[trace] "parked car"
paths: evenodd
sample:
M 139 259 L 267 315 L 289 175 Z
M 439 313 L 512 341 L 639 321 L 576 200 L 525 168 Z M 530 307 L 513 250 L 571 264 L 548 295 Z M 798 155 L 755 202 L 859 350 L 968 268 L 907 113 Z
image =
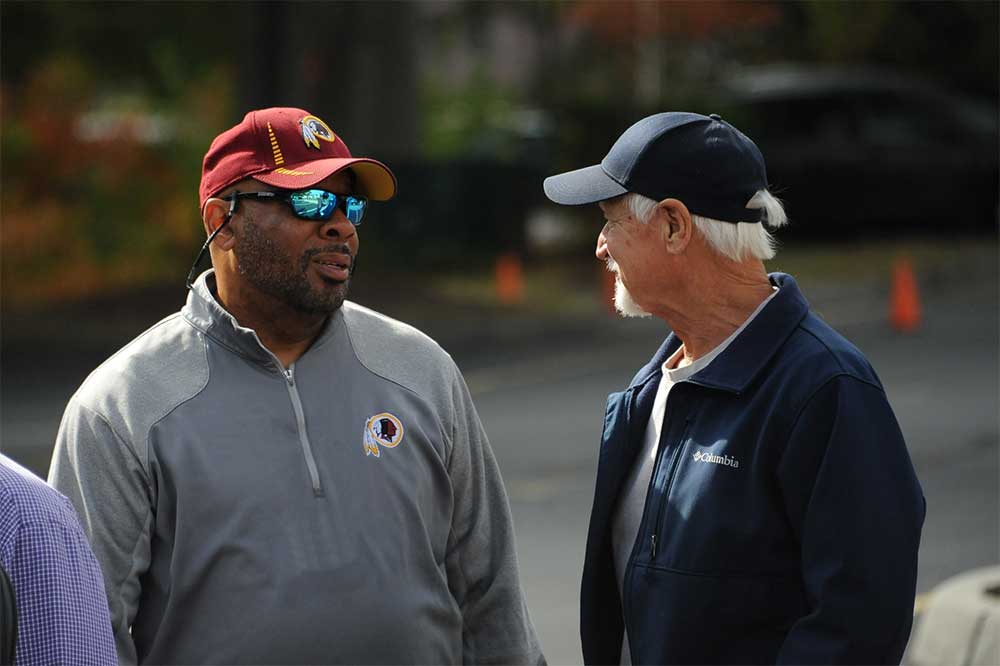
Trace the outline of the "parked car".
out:
M 996 232 L 998 217 L 998 145 L 997 110 L 923 82 L 884 70 L 775 66 L 741 70 L 727 79 L 720 112 L 755 140 L 766 158 L 770 186 L 786 204 L 792 224 L 788 231 L 789 236 L 872 236 L 913 232 Z

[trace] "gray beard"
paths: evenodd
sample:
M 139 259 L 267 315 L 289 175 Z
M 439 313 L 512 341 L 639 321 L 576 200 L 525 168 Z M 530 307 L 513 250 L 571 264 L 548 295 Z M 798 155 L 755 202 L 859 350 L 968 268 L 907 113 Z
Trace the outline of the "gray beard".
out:
M 236 236 L 234 249 L 239 273 L 258 290 L 277 299 L 298 311 L 308 314 L 329 314 L 340 308 L 348 293 L 350 280 L 344 283 L 328 282 L 328 288 L 321 290 L 314 288 L 309 281 L 307 271 L 314 254 L 335 249 L 331 246 L 304 253 L 297 263 L 290 255 L 277 247 L 273 241 L 265 236 L 261 229 L 251 217 L 246 217 L 242 226 L 242 232 Z M 353 255 L 350 274 L 353 276 L 355 265 Z M 346 247 L 338 246 L 340 250 L 350 254 Z
M 606 263 L 609 271 L 615 274 L 615 285 L 614 304 L 618 313 L 624 317 L 646 318 L 652 315 L 640 307 L 636 302 L 622 281 L 618 269 L 617 263 L 613 259 L 608 258 Z

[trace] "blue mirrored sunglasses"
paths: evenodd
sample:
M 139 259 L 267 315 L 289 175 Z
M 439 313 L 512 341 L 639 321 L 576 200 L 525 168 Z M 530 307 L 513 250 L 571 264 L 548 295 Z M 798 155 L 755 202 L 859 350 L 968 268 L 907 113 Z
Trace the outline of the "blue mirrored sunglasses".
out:
M 237 192 L 227 198 L 234 204 L 230 213 L 235 212 L 235 201 L 242 198 L 251 198 L 261 201 L 282 201 L 288 203 L 297 218 L 313 221 L 327 221 L 332 218 L 336 209 L 340 208 L 348 220 L 356 227 L 360 224 L 367 209 L 368 200 L 362 196 L 337 194 L 326 190 L 314 189 L 287 191 Z

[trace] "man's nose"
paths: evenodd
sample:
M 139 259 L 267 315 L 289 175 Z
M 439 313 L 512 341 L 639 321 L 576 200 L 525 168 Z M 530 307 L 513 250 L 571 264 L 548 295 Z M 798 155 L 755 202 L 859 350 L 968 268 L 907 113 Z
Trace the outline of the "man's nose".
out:
M 608 257 L 607 242 L 603 230 L 598 235 L 595 253 L 596 257 L 601 261 L 605 261 Z
M 322 223 L 319 230 L 320 235 L 326 238 L 335 238 L 345 240 L 355 235 L 356 231 L 354 226 L 347 218 L 341 209 L 337 208 L 330 220 L 328 220 Z

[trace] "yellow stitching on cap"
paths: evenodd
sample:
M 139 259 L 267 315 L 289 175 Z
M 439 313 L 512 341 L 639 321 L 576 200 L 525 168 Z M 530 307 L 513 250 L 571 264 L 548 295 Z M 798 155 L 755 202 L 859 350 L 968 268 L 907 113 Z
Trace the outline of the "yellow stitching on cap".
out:
M 276 174 L 277 173 L 285 175 L 298 176 L 311 175 L 315 172 L 303 171 L 299 171 L 288 169 L 282 167 L 274 170 Z
M 267 126 L 274 159 L 276 166 L 284 164 L 283 156 L 279 145 L 270 123 L 268 121 Z

